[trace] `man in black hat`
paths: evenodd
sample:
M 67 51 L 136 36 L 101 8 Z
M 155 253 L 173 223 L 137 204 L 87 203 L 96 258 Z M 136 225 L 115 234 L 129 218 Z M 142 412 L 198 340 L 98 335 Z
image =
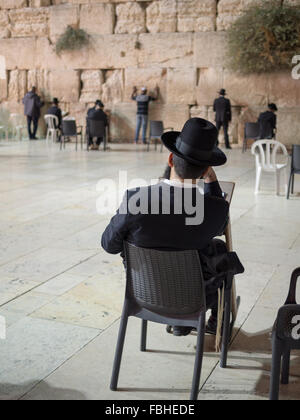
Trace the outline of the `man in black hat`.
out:
M 60 108 L 59 107 L 59 102 L 58 98 L 53 98 L 52 104 L 50 108 L 48 109 L 47 114 L 49 115 L 53 115 L 57 117 L 59 122 L 57 127 L 56 128 L 60 130 L 61 130 L 62 120 L 62 112 Z
M 228 132 L 229 124 L 232 121 L 231 103 L 229 99 L 225 98 L 226 94 L 226 90 L 225 89 L 221 89 L 219 93 L 220 97 L 215 100 L 214 103 L 214 111 L 216 114 L 216 126 L 218 131 L 218 133 L 223 125 L 225 144 L 227 149 L 231 149 Z
M 227 254 L 226 245 L 221 241 L 214 241 L 215 236 L 222 235 L 228 221 L 229 204 L 223 198 L 221 189 L 212 166 L 219 166 L 226 163 L 226 156 L 216 145 L 218 132 L 214 125 L 204 119 L 194 118 L 186 123 L 182 131 L 165 133 L 162 137 L 163 144 L 171 151 L 167 162 L 171 169 L 170 180 L 164 180 L 155 185 L 147 187 L 133 189 L 126 192 L 121 206 L 117 213 L 112 219 L 102 236 L 102 247 L 109 253 L 114 254 L 123 253 L 123 242 L 127 241 L 139 247 L 169 250 L 199 250 L 203 261 L 205 279 L 210 281 L 206 288 L 207 298 L 207 307 L 212 309 L 212 316 L 208 325 L 208 331 L 215 332 L 217 324 L 217 291 L 223 281 L 223 277 L 216 275 L 217 270 L 213 270 L 209 260 L 217 254 Z M 186 335 L 190 333 L 191 328 L 175 327 L 173 335 Z M 198 183 L 200 178 L 204 179 L 204 192 L 199 188 Z M 138 212 L 131 210 L 139 206 Z M 194 217 L 195 224 L 190 221 Z M 193 213 L 188 211 L 193 207 Z
M 278 110 L 276 104 L 272 103 L 271 102 L 268 106 L 268 110 L 265 112 L 261 113 L 258 120 L 259 126 L 259 139 L 271 139 L 275 137 L 277 124 L 277 118 L 276 113 Z
M 103 137 L 98 137 L 96 143 L 96 145 L 94 145 L 93 138 L 88 132 L 89 128 L 89 122 L 90 120 L 97 121 L 102 121 L 104 122 L 104 126 L 107 127 L 108 125 L 108 119 L 106 114 L 104 111 L 104 105 L 100 99 L 95 102 L 95 106 L 89 109 L 87 115 L 87 129 L 89 140 L 89 146 L 90 144 L 92 150 L 99 150 L 100 146 L 103 141 Z

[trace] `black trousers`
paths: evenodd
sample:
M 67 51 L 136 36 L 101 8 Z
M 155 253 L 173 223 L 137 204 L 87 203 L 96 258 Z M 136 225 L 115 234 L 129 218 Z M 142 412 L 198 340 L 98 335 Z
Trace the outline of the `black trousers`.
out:
M 27 118 L 28 134 L 30 139 L 34 139 L 36 136 L 38 127 L 38 123 L 39 117 L 35 117 L 27 116 Z M 32 132 L 31 128 L 33 122 L 33 130 Z
M 230 147 L 229 137 L 228 133 L 229 123 L 228 121 L 221 122 L 223 121 L 217 121 L 216 124 L 216 126 L 219 133 L 221 128 L 223 125 L 224 135 L 225 143 L 226 147 Z
M 96 141 L 97 146 L 101 146 L 100 145 L 103 141 L 103 137 L 99 137 L 101 138 L 97 138 L 97 143 Z M 93 142 L 93 138 L 91 137 L 89 137 L 89 144 L 90 146 L 94 144 Z

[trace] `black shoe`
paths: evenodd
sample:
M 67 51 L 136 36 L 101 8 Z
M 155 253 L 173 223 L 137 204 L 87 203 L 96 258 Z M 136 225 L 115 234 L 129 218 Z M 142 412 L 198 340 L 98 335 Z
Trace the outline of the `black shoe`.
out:
M 173 335 L 178 337 L 179 336 L 187 336 L 192 332 L 193 328 L 192 327 L 188 327 L 177 326 L 173 327 Z
M 218 321 L 216 317 L 211 316 L 207 323 L 206 328 L 206 333 L 212 335 L 216 335 L 217 331 Z

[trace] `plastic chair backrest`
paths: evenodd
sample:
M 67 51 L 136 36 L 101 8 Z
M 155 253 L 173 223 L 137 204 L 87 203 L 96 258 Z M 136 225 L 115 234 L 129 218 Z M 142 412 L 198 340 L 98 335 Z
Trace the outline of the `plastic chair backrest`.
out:
M 77 130 L 76 121 L 74 120 L 63 120 L 62 123 L 62 131 L 64 136 L 76 136 L 77 134 Z
M 300 171 L 300 145 L 293 145 L 292 162 L 292 166 L 295 171 Z
M 255 139 L 259 137 L 259 130 L 260 128 L 258 123 L 248 122 L 249 123 L 245 123 L 245 138 L 248 139 Z
M 162 121 L 150 121 L 150 137 L 157 137 L 157 138 L 161 137 L 164 132 L 164 126 Z
M 59 120 L 57 116 L 53 115 L 47 114 L 44 118 L 48 128 L 51 129 L 55 129 L 57 128 L 59 124 Z
M 161 251 L 150 249 L 140 248 L 125 242 L 124 246 L 126 258 L 127 272 L 127 289 L 126 294 L 129 299 L 133 300 L 141 307 L 162 315 L 168 316 L 172 315 L 176 316 L 192 314 L 199 312 L 205 308 L 206 301 L 205 296 L 205 289 L 200 259 L 198 251 Z
M 276 170 L 277 166 L 277 155 L 280 149 L 286 158 L 286 163 L 288 163 L 289 156 L 286 147 L 281 143 L 277 141 L 273 140 L 257 140 L 252 146 L 251 153 L 256 156 L 256 160 L 257 164 L 261 166 L 265 170 Z

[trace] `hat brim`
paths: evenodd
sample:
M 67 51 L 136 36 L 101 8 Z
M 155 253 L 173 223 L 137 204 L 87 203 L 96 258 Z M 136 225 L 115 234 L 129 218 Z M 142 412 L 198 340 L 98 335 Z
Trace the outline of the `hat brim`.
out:
M 199 160 L 188 157 L 177 150 L 176 146 L 176 142 L 177 138 L 181 135 L 181 132 L 173 131 L 162 134 L 162 141 L 166 148 L 177 156 L 187 161 L 196 166 L 201 166 L 205 165 L 212 166 L 222 166 L 227 162 L 227 158 L 223 151 L 216 146 L 212 153 L 211 159 L 207 160 Z

